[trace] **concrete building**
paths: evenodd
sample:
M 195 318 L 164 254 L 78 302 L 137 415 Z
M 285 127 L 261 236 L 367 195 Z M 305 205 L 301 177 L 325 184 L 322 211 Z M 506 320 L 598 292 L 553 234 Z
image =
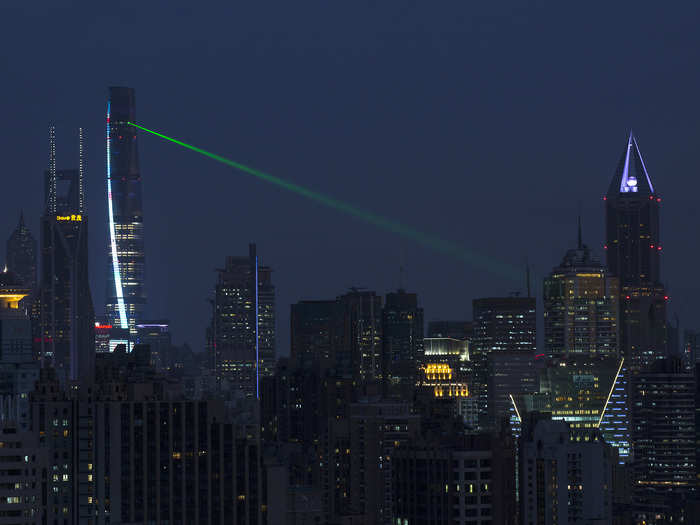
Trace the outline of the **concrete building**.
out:
M 437 524 L 465 525 L 470 524 L 491 524 L 516 525 L 515 476 L 515 455 L 514 442 L 509 436 L 496 434 L 458 434 L 435 434 L 424 436 L 396 450 L 392 456 L 394 492 L 394 523 L 422 525 Z
M 523 433 L 519 449 L 520 516 L 522 525 L 567 525 L 572 524 L 607 525 L 612 523 L 612 466 L 614 462 L 611 447 L 603 441 L 600 433 L 594 432 L 582 438 L 571 433 L 567 423 L 543 418 L 538 414 L 531 414 L 523 426 Z

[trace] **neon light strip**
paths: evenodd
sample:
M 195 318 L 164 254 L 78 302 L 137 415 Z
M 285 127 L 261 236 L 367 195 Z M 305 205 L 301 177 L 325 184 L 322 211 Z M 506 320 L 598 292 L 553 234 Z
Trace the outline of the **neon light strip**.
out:
M 644 162 L 636 140 L 636 137 L 633 137 L 635 147 L 638 154 L 648 183 L 652 194 L 653 192 L 654 194 L 654 189 L 649 176 Z
M 621 182 L 620 188 L 620 192 L 624 192 L 628 191 L 627 183 L 628 177 L 630 156 L 630 152 L 632 145 L 632 134 L 630 134 L 628 141 L 628 147 L 625 160 Z
M 522 419 L 518 410 L 517 406 L 515 402 L 512 394 L 509 394 L 509 395 L 519 421 L 522 422 Z
M 107 150 L 107 176 L 108 204 L 109 222 L 112 262 L 121 329 L 129 329 L 127 320 L 120 274 L 119 269 L 115 230 L 111 183 L 111 168 L 110 123 L 111 103 L 108 101 L 107 122 L 107 138 L 106 142 Z
M 259 399 L 259 295 L 258 288 L 259 290 L 258 281 L 258 258 L 256 254 L 255 261 L 255 325 L 256 347 L 256 398 Z
M 607 408 L 610 399 L 613 392 L 621 370 L 624 362 L 624 356 L 621 360 L 620 364 L 612 385 L 605 404 L 603 408 L 602 412 L 597 425 L 595 426 L 599 428 Z

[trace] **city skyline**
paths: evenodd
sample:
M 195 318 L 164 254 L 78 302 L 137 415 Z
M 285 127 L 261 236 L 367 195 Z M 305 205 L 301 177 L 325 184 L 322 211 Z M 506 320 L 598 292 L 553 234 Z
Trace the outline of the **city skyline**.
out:
M 41 203 L 34 196 L 47 160 L 32 153 L 43 144 L 48 119 L 60 129 L 85 128 L 87 195 L 91 204 L 90 253 L 92 295 L 99 314 L 105 301 L 104 272 L 109 262 L 106 255 L 107 207 L 104 183 L 104 106 L 107 85 L 128 85 L 138 92 L 140 122 L 286 178 L 326 192 L 523 268 L 527 256 L 539 299 L 542 279 L 574 242 L 579 200 L 587 244 L 603 259 L 604 229 L 601 202 L 630 127 L 634 129 L 664 201 L 664 264 L 669 276 L 690 276 L 693 270 L 682 244 L 693 229 L 691 195 L 697 186 L 692 174 L 692 147 L 697 141 L 691 123 L 695 106 L 682 103 L 700 80 L 692 72 L 677 95 L 665 96 L 667 87 L 635 70 L 644 56 L 644 70 L 676 75 L 687 71 L 688 46 L 669 42 L 675 62 L 664 61 L 651 42 L 634 42 L 613 22 L 622 15 L 617 7 L 610 12 L 583 68 L 560 60 L 561 75 L 545 67 L 567 49 L 580 54 L 576 38 L 585 33 L 583 20 L 551 50 L 540 39 L 560 37 L 547 23 L 551 13 L 528 19 L 544 32 L 517 54 L 544 81 L 564 78 L 563 95 L 552 96 L 535 123 L 525 101 L 534 93 L 530 80 L 487 94 L 482 90 L 509 68 L 523 72 L 496 42 L 524 36 L 525 27 L 509 22 L 487 38 L 483 57 L 470 51 L 486 30 L 480 14 L 458 35 L 459 23 L 449 21 L 446 12 L 418 8 L 399 23 L 396 40 L 384 41 L 380 26 L 364 22 L 368 33 L 359 39 L 357 60 L 346 50 L 346 22 L 334 20 L 337 36 L 322 30 L 323 41 L 347 64 L 347 72 L 332 64 L 302 35 L 315 21 L 299 22 L 300 32 L 290 32 L 289 50 L 311 50 L 290 62 L 309 77 L 303 84 L 296 80 L 285 90 L 243 56 L 238 65 L 268 87 L 256 97 L 247 83 L 230 93 L 222 88 L 229 76 L 214 66 L 221 54 L 251 52 L 251 42 L 238 51 L 223 41 L 214 56 L 203 54 L 193 77 L 179 80 L 168 72 L 171 62 L 140 58 L 151 38 L 115 45 L 91 36 L 97 50 L 85 50 L 93 73 L 81 84 L 82 74 L 47 94 L 32 90 L 30 98 L 7 87 L 16 103 L 7 109 L 9 117 L 24 107 L 23 128 L 0 136 L 9 149 L 8 170 L 24 175 L 11 183 L 19 189 L 17 203 L 0 211 L 4 223 L 14 223 L 21 208 L 36 238 Z M 148 137 L 139 138 L 148 237 L 160 239 L 159 250 L 147 247 L 148 266 L 164 270 L 147 274 L 150 316 L 171 318 L 175 340 L 201 350 L 209 314 L 206 301 L 214 267 L 236 247 L 254 241 L 278 269 L 279 305 L 340 294 L 349 286 L 364 286 L 382 293 L 398 288 L 402 264 L 406 289 L 420 293 L 428 320 L 455 316 L 470 317 L 469 299 L 525 289 L 524 282 L 507 284 L 457 261 L 442 257 L 444 281 L 432 273 L 436 254 L 252 181 Z M 406 79 L 410 71 L 401 61 L 412 35 L 424 46 L 415 63 L 439 82 L 463 53 L 472 60 L 473 73 L 488 76 L 475 83 L 471 74 L 455 72 L 445 93 L 440 82 L 403 83 L 402 96 L 389 98 L 396 85 L 390 78 Z M 669 315 L 679 314 L 681 325 L 693 329 L 700 312 L 693 300 L 700 288 L 674 277 L 668 281 Z M 315 65 L 339 91 L 318 98 L 300 88 L 318 76 Z M 149 6 L 120 12 L 136 20 L 135 33 L 141 35 L 156 14 Z M 610 91 L 589 81 L 599 67 L 608 72 L 610 86 L 625 86 L 636 77 L 635 90 Z M 293 220 L 278 221 L 264 213 L 251 222 L 252 204 L 265 202 Z M 45 85 L 43 74 L 12 58 L 10 71 Z M 288 354 L 289 312 L 279 312 L 280 355 Z M 283 67 L 286 51 L 272 46 L 260 63 Z M 658 29 L 694 18 L 676 13 L 653 19 Z M 224 244 L 210 229 L 218 221 L 235 227 Z M 178 249 L 178 232 L 201 231 L 185 251 Z M 196 79 L 214 81 L 212 97 L 199 97 Z M 377 82 L 371 91 L 350 79 L 373 74 Z M 315 268 L 312 291 L 294 277 Z M 480 7 L 481 15 L 504 16 L 506 7 Z M 648 11 L 640 7 L 631 15 L 643 26 L 649 22 Z M 158 40 L 164 49 L 178 49 L 181 44 L 169 37 Z M 253 7 L 243 13 L 255 28 L 260 13 Z M 485 203 L 491 198 L 506 203 L 498 215 Z M 59 9 L 55 16 L 70 28 L 78 24 Z M 371 43 L 378 44 L 376 58 L 361 61 Z M 517 136 L 508 155 L 499 150 L 501 142 Z M 208 48 L 200 42 L 184 53 L 187 58 Z M 437 37 L 444 33 L 450 46 L 443 54 Z M 79 65 L 66 58 L 59 63 L 69 72 Z M 422 29 L 411 24 L 422 16 L 432 21 Z M 341 284 L 327 268 L 334 268 L 348 277 Z M 246 196 L 230 208 L 225 195 Z M 82 15 L 87 22 L 103 12 L 97 8 Z M 502 61 L 503 70 L 491 67 L 489 58 Z M 339 241 L 338 231 L 346 232 L 353 242 Z M 265 32 L 254 42 L 269 43 L 271 36 Z M 383 7 L 376 15 L 384 21 L 389 13 Z M 302 129 L 292 131 L 291 122 L 304 122 Z M 370 262 L 358 247 L 376 255 Z M 59 135 L 60 152 L 69 147 Z M 177 294 L 167 283 L 179 281 Z M 36 39 L 45 42 L 50 29 Z M 260 96 L 275 103 L 262 105 Z M 472 12 L 460 7 L 455 14 Z M 681 117 L 672 124 L 668 115 Z
M 558 3 L 376 3 L 188 4 L 174 0 L 166 8 L 152 3 L 0 7 L 0 44 L 4 44 L 0 139 L 5 177 L 0 218 L 6 241 L 0 249 L 0 360 L 0 521 L 86 525 L 141 523 L 265 525 L 535 525 L 658 525 L 700 522 L 700 283 L 696 278 L 698 178 L 694 161 L 700 136 L 698 5 L 612 4 L 604 10 Z

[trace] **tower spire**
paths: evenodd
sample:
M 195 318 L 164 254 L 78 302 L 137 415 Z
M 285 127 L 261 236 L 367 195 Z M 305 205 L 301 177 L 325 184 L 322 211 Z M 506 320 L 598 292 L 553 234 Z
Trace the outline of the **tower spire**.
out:
M 49 213 L 55 213 L 56 209 L 56 158 L 55 135 L 55 128 L 52 124 L 49 128 L 49 159 L 48 188 L 48 202 L 46 203 Z
M 582 248 L 582 234 L 581 219 L 581 215 L 579 211 L 578 220 L 578 249 L 581 250 Z
M 78 131 L 79 137 L 79 209 L 80 213 L 84 213 L 84 146 L 84 140 L 83 129 L 81 126 Z

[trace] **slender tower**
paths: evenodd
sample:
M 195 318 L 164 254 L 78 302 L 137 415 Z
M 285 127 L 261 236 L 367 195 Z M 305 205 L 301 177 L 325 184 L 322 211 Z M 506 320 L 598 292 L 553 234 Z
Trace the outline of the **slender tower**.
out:
M 110 87 L 106 121 L 107 183 L 109 238 L 109 260 L 106 316 L 112 324 L 136 333 L 136 325 L 143 317 L 146 301 L 145 286 L 145 263 L 141 179 L 139 167 L 136 129 L 127 123 L 135 121 L 135 93 L 131 87 Z
M 85 383 L 92 381 L 94 370 L 94 313 L 89 284 L 88 267 L 88 218 L 84 207 L 83 166 L 81 161 L 79 169 L 57 169 L 54 127 L 49 130 L 50 140 L 49 168 L 45 173 L 45 209 L 41 219 L 41 263 L 39 307 L 38 358 L 44 365 L 53 365 L 61 382 L 78 381 Z M 82 129 L 79 134 L 82 151 Z
M 666 355 L 666 293 L 660 277 L 660 260 L 662 249 L 660 238 L 659 213 L 661 199 L 655 190 L 643 160 L 635 136 L 631 133 L 606 196 L 606 245 L 607 265 L 611 274 L 619 279 L 620 291 L 620 348 L 633 374 Z

